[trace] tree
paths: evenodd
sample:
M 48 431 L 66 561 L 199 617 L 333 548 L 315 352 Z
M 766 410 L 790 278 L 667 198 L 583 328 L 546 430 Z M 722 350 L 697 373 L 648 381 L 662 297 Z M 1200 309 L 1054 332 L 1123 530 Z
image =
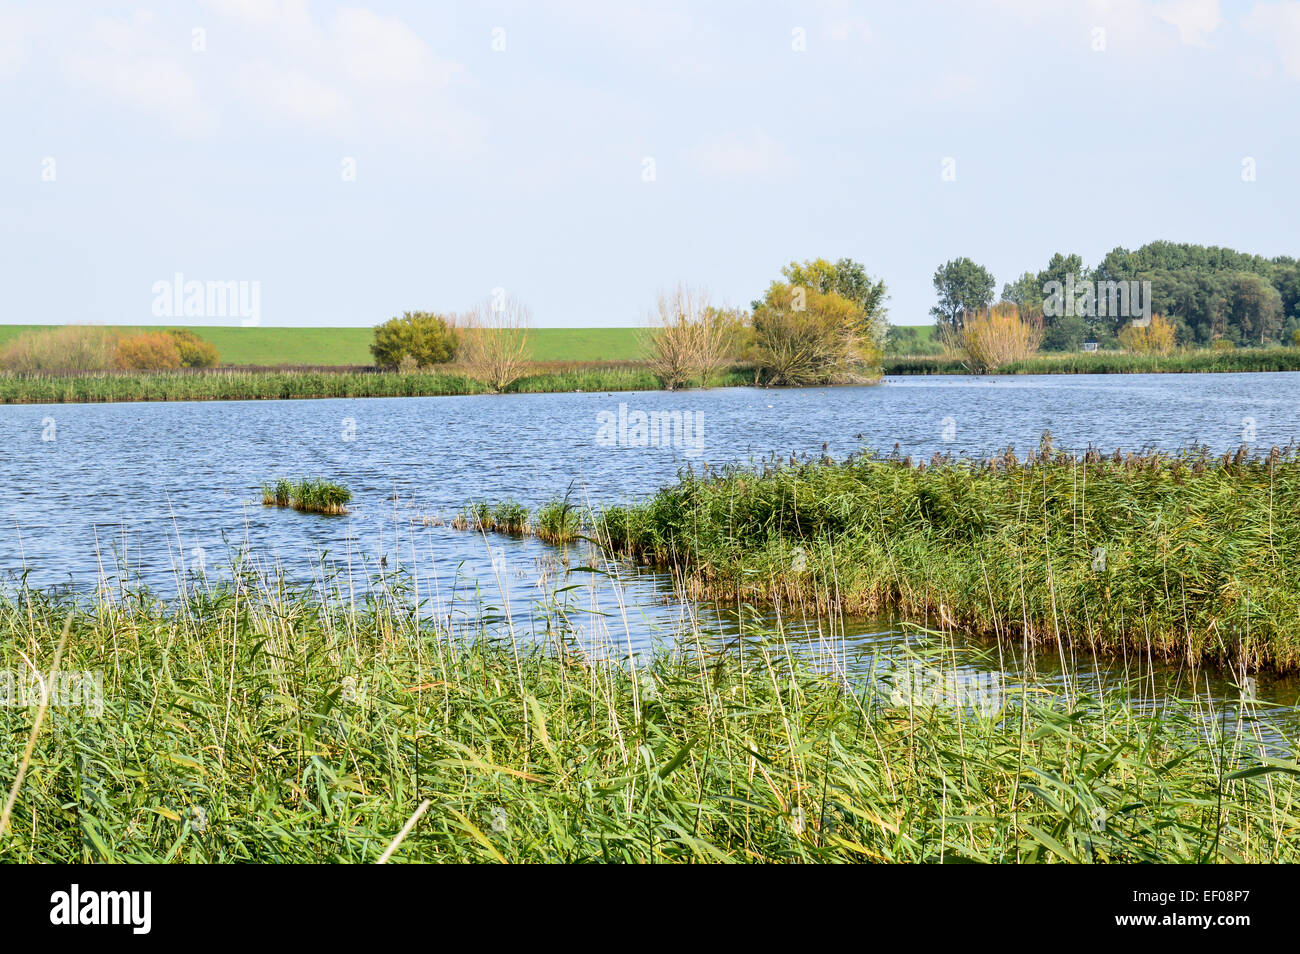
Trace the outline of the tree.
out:
M 1258 344 L 1278 339 L 1281 333 L 1284 319 L 1282 298 L 1277 288 L 1261 277 L 1255 274 L 1240 272 L 1233 275 L 1229 281 L 1227 293 L 1227 312 L 1229 322 L 1239 328 L 1242 340 Z
M 1008 302 L 1023 308 L 1027 306 L 1041 306 L 1044 298 L 1043 285 L 1036 273 L 1025 272 L 1013 283 L 1004 283 L 1000 299 L 1004 302 Z
M 459 354 L 460 360 L 470 377 L 482 383 L 495 394 L 503 392 L 523 375 L 528 363 L 529 309 L 511 295 L 500 299 L 490 299 L 477 306 L 463 319 Z
M 212 367 L 218 364 L 219 356 L 215 345 L 187 329 L 172 329 L 167 332 L 172 338 L 181 360 L 181 366 L 201 368 Z
M 941 334 L 956 335 L 960 330 L 966 315 L 978 313 L 990 307 L 993 301 L 995 282 L 994 276 L 984 268 L 968 258 L 964 257 L 947 262 L 938 269 L 933 278 L 933 285 L 939 297 L 938 304 L 929 311 L 935 318 Z
M 449 361 L 455 356 L 459 341 L 456 331 L 446 319 L 436 314 L 422 311 L 408 312 L 399 318 L 394 318 L 376 327 L 370 349 L 377 366 L 388 369 L 396 368 L 407 355 L 414 358 L 417 366 L 422 368 Z
M 889 327 L 885 303 L 889 297 L 884 280 L 873 281 L 862 264 L 846 257 L 833 264 L 825 259 L 808 260 L 802 263 L 792 262 L 781 270 L 786 282 L 773 282 L 769 290 L 781 284 L 801 287 L 821 293 L 832 293 L 857 304 L 862 310 L 860 333 L 869 337 L 882 352 L 886 345 Z M 753 302 L 754 309 L 760 306 L 760 302 Z
M 1174 324 L 1161 315 L 1157 313 L 1151 316 L 1150 323 L 1144 327 L 1138 327 L 1130 322 L 1118 332 L 1119 343 L 1127 351 L 1137 354 L 1167 354 L 1173 350 L 1176 336 Z
M 767 384 L 795 386 L 818 384 L 864 383 L 878 378 L 882 351 L 864 331 L 865 321 L 861 305 L 832 292 L 820 292 L 804 286 L 774 284 L 753 312 L 754 349 L 760 375 Z
M 1097 267 L 1096 276 L 1101 281 L 1151 281 L 1152 308 L 1172 319 L 1182 338 L 1203 345 L 1222 340 L 1258 344 L 1279 338 L 1300 304 L 1300 280 L 1295 259 L 1283 255 L 1272 259 L 1224 248 L 1162 241 L 1149 243 L 1133 252 L 1119 246 L 1106 255 Z

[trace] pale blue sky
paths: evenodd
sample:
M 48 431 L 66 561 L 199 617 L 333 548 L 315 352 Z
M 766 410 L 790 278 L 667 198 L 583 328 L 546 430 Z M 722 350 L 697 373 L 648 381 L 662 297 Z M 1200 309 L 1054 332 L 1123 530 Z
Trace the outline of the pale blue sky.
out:
M 707 286 L 716 302 L 747 304 L 793 258 L 852 256 L 889 283 L 892 321 L 927 324 L 935 266 L 963 254 L 991 268 L 1000 283 L 1043 266 L 1054 251 L 1080 252 L 1090 265 L 1110 248 L 1162 238 L 1295 255 L 1300 194 L 1300 2 L 974 0 L 896 3 L 549 2 L 460 4 L 217 0 L 136 5 L 57 2 L 0 4 L 0 260 L 5 322 L 150 323 L 154 283 L 182 272 L 188 280 L 260 282 L 262 325 L 371 325 L 405 309 L 462 310 L 500 286 L 528 302 L 537 325 L 640 325 L 658 290 L 681 280 Z M 944 157 L 955 158 L 956 181 L 942 179 Z M 356 181 L 343 179 L 344 158 L 355 158 Z M 1256 181 L 1242 181 L 1245 158 L 1254 159 Z M 654 159 L 654 181 L 644 181 L 645 159 Z

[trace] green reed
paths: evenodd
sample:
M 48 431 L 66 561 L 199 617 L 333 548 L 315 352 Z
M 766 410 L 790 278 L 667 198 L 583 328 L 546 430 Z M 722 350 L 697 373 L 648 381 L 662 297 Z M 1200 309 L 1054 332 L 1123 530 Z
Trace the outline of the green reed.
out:
M 1002 366 L 998 374 L 1092 373 L 1097 374 L 1137 373 L 1260 372 L 1300 371 L 1300 347 L 1268 347 L 1264 348 L 1242 348 L 1223 351 L 1206 349 L 1177 351 L 1167 355 L 1142 355 L 1113 351 L 1054 353 L 1044 353 Z M 960 357 L 935 356 L 897 356 L 885 358 L 883 372 L 888 375 L 925 374 L 972 374 Z
M 302 511 L 335 515 L 347 513 L 346 506 L 352 499 L 351 491 L 339 484 L 321 479 L 302 479 L 295 482 L 281 478 L 273 484 L 264 484 L 262 488 L 262 503 L 267 506 L 289 507 Z
M 535 536 L 548 543 L 562 544 L 577 541 L 581 532 L 581 511 L 566 500 L 550 502 L 539 508 L 531 521 L 529 508 L 515 501 L 505 501 L 495 504 L 484 502 L 471 503 L 459 511 L 451 523 L 454 529 L 501 533 L 516 536 Z
M 0 667 L 49 667 L 62 632 L 68 634 L 61 669 L 102 673 L 102 711 L 56 704 L 46 710 L 30 759 L 23 755 L 38 714 L 35 707 L 0 707 L 0 761 L 7 795 L 18 766 L 27 769 L 0 837 L 0 862 L 375 862 L 422 804 L 428 807 L 392 854 L 392 861 L 826 862 L 1263 862 L 1300 860 L 1300 764 L 1264 750 L 1247 732 L 1224 735 L 1195 702 L 1168 702 L 1152 715 L 1110 700 L 1053 701 L 1051 696 L 1008 689 L 988 710 L 965 709 L 842 678 L 784 651 L 782 633 L 751 639 L 737 652 L 679 646 L 636 665 L 588 655 L 556 638 L 531 646 L 487 629 L 453 640 L 398 593 L 324 602 L 282 583 L 241 582 L 164 603 L 143 594 L 82 605 L 29 593 L 0 601 Z M 953 662 L 938 654 L 917 661 L 941 670 Z
M 450 367 L 444 371 L 390 372 L 274 370 L 101 373 L 78 375 L 31 375 L 0 372 L 0 403 L 82 403 L 136 401 L 254 400 L 474 395 L 485 393 L 482 385 Z M 587 391 L 656 390 L 660 387 L 658 380 L 642 366 L 576 365 L 568 368 L 549 365 L 511 385 L 507 392 L 524 393 Z M 752 374 L 738 372 L 727 375 L 721 384 L 752 383 Z
M 895 612 L 975 633 L 1106 653 L 1138 652 L 1245 669 L 1300 667 L 1300 593 L 1292 569 L 1300 560 L 1300 463 L 1291 449 L 1252 457 L 1244 449 L 1218 458 L 1200 448 L 1173 455 L 1156 453 L 1072 454 L 1056 451 L 1047 435 L 1041 447 L 1020 461 L 1012 451 L 980 461 L 935 457 L 929 464 L 863 454 L 844 461 L 802 460 L 683 474 L 678 483 L 631 507 L 611 507 L 598 516 L 598 537 L 615 552 L 675 569 L 688 595 L 795 605 L 802 611 L 874 615 Z

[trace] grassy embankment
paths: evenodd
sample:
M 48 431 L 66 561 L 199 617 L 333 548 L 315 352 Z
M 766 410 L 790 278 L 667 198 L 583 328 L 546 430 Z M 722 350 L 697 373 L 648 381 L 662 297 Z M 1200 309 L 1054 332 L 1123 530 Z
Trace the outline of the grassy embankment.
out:
M 1243 452 L 1217 459 L 1201 451 L 1171 456 L 1154 453 L 1074 456 L 1056 451 L 1048 443 L 1021 462 L 1011 452 L 983 462 L 937 458 L 926 465 L 865 455 L 842 461 L 804 461 L 683 474 L 680 481 L 642 502 L 586 517 L 595 537 L 616 553 L 674 570 L 688 596 L 779 605 L 788 612 L 877 615 L 892 612 L 982 635 L 1060 646 L 1062 655 L 1135 653 L 1246 670 L 1300 668 L 1300 590 L 1290 569 L 1300 563 L 1300 463 L 1292 450 L 1253 458 Z
M 407 374 L 377 373 L 369 369 L 371 328 L 251 328 L 203 327 L 198 332 L 218 347 L 222 369 L 148 372 L 100 372 L 76 374 L 19 374 L 0 372 L 0 403 L 73 403 L 123 401 L 217 400 L 460 395 L 482 393 L 485 389 L 453 363 L 432 371 Z M 663 386 L 644 360 L 638 328 L 588 329 L 535 329 L 530 336 L 531 372 L 507 389 L 511 393 L 654 390 Z M 1300 370 L 1300 348 L 1269 348 L 1226 351 L 1187 351 L 1161 357 L 1108 352 L 1042 355 L 1001 368 L 1003 374 L 1273 371 Z M 886 356 L 884 374 L 969 374 L 967 366 L 960 359 L 930 355 Z M 741 363 L 724 372 L 714 383 L 718 386 L 753 385 L 754 367 Z M 0 345 L 17 334 L 41 326 L 0 326 Z M 923 344 L 934 336 L 919 334 Z
M 1152 716 L 1111 701 L 1062 701 L 1009 688 L 990 712 L 965 709 L 826 674 L 783 654 L 775 635 L 742 655 L 683 649 L 637 668 L 586 656 L 555 642 L 527 648 L 506 637 L 452 640 L 397 596 L 323 604 L 271 582 L 202 592 L 171 606 L 138 596 L 81 607 L 33 596 L 0 603 L 0 667 L 102 673 L 103 712 L 63 706 L 0 707 L 0 796 L 12 799 L 0 821 L 0 862 L 323 862 L 424 861 L 691 861 L 1264 862 L 1300 860 L 1300 764 L 1265 753 L 1246 731 L 1226 735 L 1193 704 L 1170 702 Z M 916 663 L 942 670 L 951 663 L 939 656 Z
M 260 367 L 287 366 L 356 366 L 373 364 L 369 347 L 373 339 L 373 327 L 316 328 L 196 326 L 189 328 L 216 346 L 223 365 Z M 537 328 L 529 333 L 529 358 L 535 362 L 610 363 L 639 360 L 642 356 L 637 328 Z M 25 332 L 45 330 L 56 326 L 24 325 L 0 325 L 0 347 Z M 132 326 L 115 328 L 127 334 L 159 329 Z

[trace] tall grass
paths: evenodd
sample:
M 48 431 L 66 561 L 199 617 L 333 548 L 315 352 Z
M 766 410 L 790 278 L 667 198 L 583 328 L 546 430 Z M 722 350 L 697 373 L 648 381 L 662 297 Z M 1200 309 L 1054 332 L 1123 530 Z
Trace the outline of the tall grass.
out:
M 83 606 L 30 593 L 0 601 L 0 666 L 48 668 L 66 629 L 62 670 L 103 673 L 103 712 L 50 706 L 41 726 L 29 708 L 0 707 L 0 765 L 29 768 L 14 792 L 12 822 L 0 838 L 0 861 L 40 863 L 123 862 L 376 862 L 424 804 L 390 861 L 509 862 L 1267 862 L 1300 860 L 1300 764 L 1264 750 L 1247 732 L 1226 735 L 1192 703 L 1166 703 L 1157 714 L 1138 712 L 1113 699 L 1066 702 L 1012 689 L 987 714 L 898 696 L 884 683 L 846 681 L 785 653 L 779 632 L 755 640 L 746 651 L 717 653 L 686 645 L 635 665 L 585 654 L 555 637 L 529 647 L 487 631 L 455 640 L 395 591 L 358 603 L 314 598 L 279 582 L 243 582 L 166 604 L 143 594 Z
M 294 482 L 282 478 L 271 484 L 265 484 L 262 488 L 262 503 L 267 506 L 290 507 L 302 511 L 334 515 L 347 514 L 346 504 L 352 500 L 352 494 L 346 487 L 323 479 L 304 479 Z
M 33 373 L 53 371 L 96 372 L 113 367 L 118 334 L 114 329 L 100 326 L 68 325 L 25 332 L 0 348 L 0 367 L 8 372 Z
M 994 372 L 1012 362 L 1026 360 L 1039 349 L 1043 336 L 1041 326 L 1021 316 L 1019 308 L 1013 303 L 1004 302 L 979 314 L 968 316 L 958 334 L 958 341 L 969 366 L 978 373 Z
M 1011 451 L 983 461 L 936 457 L 928 464 L 866 454 L 843 461 L 801 461 L 683 474 L 679 482 L 636 505 L 610 508 L 600 515 L 599 536 L 616 552 L 675 569 L 688 593 L 731 601 L 749 599 L 872 615 L 896 610 L 911 619 L 934 618 L 971 632 L 1061 646 L 1065 652 L 1139 653 L 1218 664 L 1235 670 L 1300 668 L 1300 593 L 1290 569 L 1300 561 L 1300 463 L 1292 450 L 1251 457 L 1244 448 L 1220 458 L 1198 448 L 1177 455 L 1056 451 L 1047 438 L 1022 461 Z
M 513 501 L 504 501 L 496 504 L 476 502 L 461 510 L 452 521 L 453 529 L 494 532 L 517 536 L 532 535 L 548 543 L 563 544 L 578 540 L 583 530 L 581 518 L 583 511 L 566 500 L 549 502 L 538 509 L 533 520 L 529 519 L 530 512 L 526 506 Z
M 1300 347 L 1270 347 L 1214 351 L 1210 349 L 1178 351 L 1165 355 L 1102 351 L 1089 353 L 1045 353 L 1023 360 L 1009 362 L 998 369 L 1000 374 L 1110 373 L 1272 372 L 1281 371 L 1300 371 Z M 970 369 L 962 358 L 938 355 L 886 357 L 883 372 L 888 375 L 921 374 L 970 374 Z
M 451 365 L 444 372 L 422 373 L 345 371 L 205 370 L 166 372 L 83 374 L 85 375 L 0 373 L 0 403 L 81 403 L 143 401 L 250 400 L 472 395 L 487 393 L 486 387 Z M 508 386 L 507 393 L 596 391 L 658 390 L 660 381 L 643 365 L 627 363 L 619 365 L 541 365 Z M 730 386 L 752 383 L 752 370 L 740 368 L 728 373 L 720 383 Z

